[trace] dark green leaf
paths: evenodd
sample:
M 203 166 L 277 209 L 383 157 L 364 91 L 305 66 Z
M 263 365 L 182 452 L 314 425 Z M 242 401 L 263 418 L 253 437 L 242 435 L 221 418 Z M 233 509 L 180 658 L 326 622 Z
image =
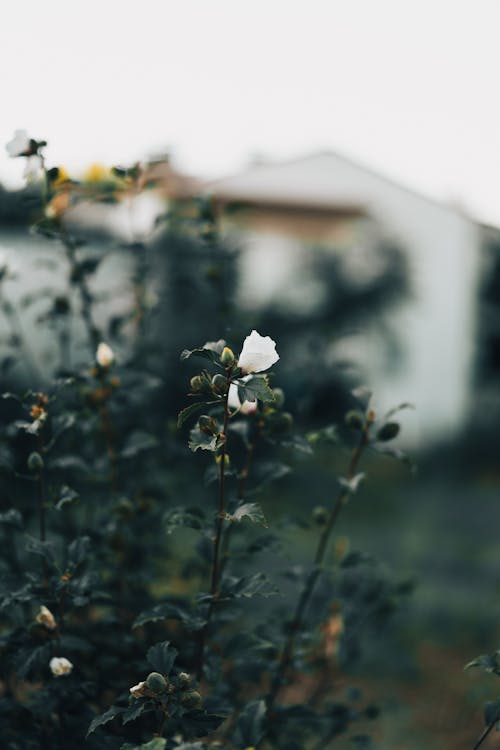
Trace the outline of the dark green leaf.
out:
M 123 713 L 126 709 L 121 707 L 113 706 L 102 714 L 94 718 L 90 725 L 86 735 L 87 737 L 97 729 L 97 728 L 106 724 L 113 720 L 114 718 Z
M 177 427 L 179 429 L 181 429 L 187 420 L 193 415 L 204 408 L 206 402 L 196 402 L 185 408 L 178 414 Z
M 226 514 L 225 517 L 227 521 L 240 522 L 243 518 L 247 518 L 254 523 L 259 524 L 267 528 L 268 524 L 260 505 L 256 503 L 245 503 L 237 508 L 233 514 Z
M 213 452 L 217 451 L 222 444 L 222 441 L 218 435 L 208 434 L 201 431 L 197 424 L 190 432 L 189 447 L 193 452 L 197 451 L 198 449 L 211 451 Z
M 73 502 L 79 498 L 79 494 L 68 486 L 63 484 L 59 500 L 55 505 L 56 510 L 61 510 L 64 506 Z
M 183 527 L 200 530 L 204 527 L 205 519 L 204 511 L 198 507 L 187 508 L 181 507 L 169 509 L 164 515 L 163 520 L 168 534 L 172 533 L 173 530 L 179 527 Z
M 256 747 L 260 742 L 264 735 L 266 714 L 266 705 L 264 700 L 256 700 L 247 704 L 239 716 L 233 737 L 233 741 L 236 746 L 242 750 L 249 747 Z
M 147 658 L 152 667 L 166 677 L 168 676 L 170 672 L 178 653 L 176 649 L 172 647 L 168 641 L 164 641 L 153 646 L 147 651 Z
M 21 529 L 23 525 L 23 519 L 21 513 L 16 509 L 12 508 L 0 514 L 0 524 L 14 528 Z
M 121 457 L 127 459 L 134 457 L 140 453 L 158 446 L 158 440 L 152 435 L 143 431 L 137 430 L 132 433 L 127 439 L 124 447 L 121 453 Z
M 267 577 L 264 573 L 256 573 L 256 574 L 245 576 L 241 578 L 229 577 L 224 580 L 221 592 L 221 597 L 230 598 L 251 598 L 255 596 L 261 596 L 266 598 L 278 594 L 278 589 Z

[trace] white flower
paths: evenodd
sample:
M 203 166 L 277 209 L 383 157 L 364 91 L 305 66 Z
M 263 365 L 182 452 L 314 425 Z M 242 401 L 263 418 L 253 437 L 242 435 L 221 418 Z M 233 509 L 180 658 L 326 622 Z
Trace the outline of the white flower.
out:
M 28 181 L 26 182 L 32 182 L 39 178 L 42 168 L 42 158 L 37 154 L 27 156 L 23 173 L 23 177 Z
M 113 363 L 115 358 L 114 353 L 110 346 L 102 341 L 98 347 L 96 353 L 96 360 L 98 364 L 101 368 L 106 369 L 110 367 Z
M 238 366 L 244 373 L 254 373 L 266 370 L 279 360 L 279 356 L 276 351 L 276 343 L 268 336 L 263 337 L 257 331 L 252 330 L 251 334 L 245 338 L 242 350 L 239 357 Z
M 52 672 L 55 677 L 62 676 L 69 674 L 73 669 L 73 665 L 67 658 L 63 657 L 54 657 L 49 661 L 49 666 Z
M 45 606 L 41 605 L 39 612 L 36 618 L 37 623 L 38 623 L 50 630 L 56 629 L 57 625 L 56 621 L 51 611 Z
M 129 691 L 134 698 L 139 698 L 144 696 L 145 695 L 145 691 L 147 686 L 145 681 L 141 681 L 136 685 L 132 686 L 129 690 Z
M 14 137 L 9 143 L 6 144 L 6 149 L 10 157 L 12 158 L 25 155 L 29 155 L 31 151 L 31 143 L 27 131 L 23 130 L 15 130 Z
M 246 400 L 242 403 L 240 400 L 238 392 L 238 387 L 236 383 L 231 383 L 228 394 L 228 405 L 230 408 L 239 410 L 243 415 L 249 415 L 255 412 L 258 406 L 257 401 L 250 401 Z M 241 379 L 242 381 L 246 382 L 251 378 L 251 374 Z

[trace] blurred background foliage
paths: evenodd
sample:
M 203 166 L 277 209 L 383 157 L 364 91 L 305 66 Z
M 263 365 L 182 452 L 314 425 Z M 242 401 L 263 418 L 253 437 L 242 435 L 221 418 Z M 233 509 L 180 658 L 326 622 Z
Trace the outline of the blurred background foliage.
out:
M 180 350 L 221 338 L 238 343 L 253 327 L 277 341 L 281 360 L 273 370 L 271 384 L 283 388 L 298 431 L 309 434 L 333 424 L 339 436 L 350 439 L 342 418 L 356 404 L 351 390 L 361 382 L 347 362 L 332 361 L 327 343 L 344 331 L 398 312 L 397 303 L 412 291 L 404 256 L 396 246 L 382 247 L 382 271 L 361 288 L 349 278 L 335 254 L 316 252 L 313 271 L 330 293 L 309 311 L 269 304 L 254 311 L 238 306 L 238 248 L 220 237 L 217 211 L 209 197 L 171 201 L 151 235 L 120 240 L 106 232 L 72 227 L 74 258 L 66 256 L 49 224 L 40 221 L 35 235 L 27 230 L 42 207 L 36 188 L 30 187 L 16 193 L 0 190 L 0 245 L 6 250 L 0 275 L 0 305 L 2 312 L 1 391 L 45 391 L 53 375 L 60 380 L 58 390 L 48 393 L 64 400 L 65 413 L 52 429 L 61 435 L 51 470 L 70 491 L 61 494 L 51 514 L 51 527 L 64 538 L 76 537 L 90 512 L 102 516 L 102 533 L 110 538 L 109 558 L 95 563 L 108 570 L 107 586 L 122 603 L 123 618 L 130 620 L 162 593 L 162 574 L 168 571 L 170 593 L 181 596 L 194 585 L 201 571 L 178 567 L 182 550 L 195 541 L 191 530 L 168 535 L 156 533 L 168 503 L 189 507 L 204 503 L 205 457 L 188 453 L 185 436 L 176 429 L 176 413 L 185 406 L 190 367 L 179 363 Z M 481 725 L 481 704 L 495 686 L 462 668 L 478 652 L 494 652 L 500 635 L 497 548 L 498 481 L 497 418 L 478 398 L 478 406 L 462 432 L 445 443 L 425 445 L 412 459 L 418 471 L 387 456 L 368 454 L 363 468 L 369 478 L 339 522 L 335 542 L 374 557 L 383 572 L 396 571 L 404 602 L 388 622 L 366 613 L 366 622 L 354 624 L 363 635 L 343 645 L 348 654 L 323 686 L 353 684 L 385 709 L 370 733 L 381 748 L 469 748 Z M 311 555 L 311 506 L 328 503 L 335 477 L 344 471 L 347 453 L 342 441 L 333 440 L 310 455 L 297 455 L 294 473 L 283 472 L 262 500 L 271 525 L 284 515 L 289 519 L 283 536 L 303 561 Z M 3 439 L 0 458 L 3 511 L 13 508 L 33 523 L 33 494 L 25 463 L 36 444 L 33 434 L 11 426 L 26 417 L 18 400 L 2 401 Z M 478 394 L 498 370 L 498 262 L 479 292 L 484 302 L 477 347 L 487 341 L 477 374 Z M 97 339 L 109 342 L 117 353 L 117 387 L 102 383 L 90 370 Z M 134 666 L 143 658 L 142 644 L 131 636 L 110 659 L 107 691 L 119 677 L 120 659 Z M 15 536 L 18 517 L 2 515 L 3 544 L 16 561 Z M 90 436 L 97 433 L 103 451 L 96 475 L 90 473 Z M 82 283 L 90 296 L 95 337 L 82 319 Z M 63 510 L 88 494 L 101 499 L 102 508 L 80 504 L 74 517 Z M 308 676 L 289 696 L 298 701 L 312 689 Z M 110 618 L 94 636 L 107 644 L 114 626 Z M 124 586 L 119 567 L 142 572 Z M 263 564 L 272 570 L 278 565 L 272 551 L 263 551 Z M 113 486 L 112 511 L 104 506 L 109 481 Z M 88 589 L 72 592 L 73 597 L 88 597 Z M 76 386 L 63 380 L 77 372 Z M 436 372 L 436 388 L 446 388 Z M 388 601 L 400 597 L 389 590 Z M 286 465 L 287 451 L 278 458 Z

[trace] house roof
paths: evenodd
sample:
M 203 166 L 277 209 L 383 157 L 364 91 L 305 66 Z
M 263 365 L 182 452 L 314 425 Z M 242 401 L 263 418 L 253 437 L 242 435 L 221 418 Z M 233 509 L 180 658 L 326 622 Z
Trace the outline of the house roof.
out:
M 417 201 L 427 203 L 432 207 L 456 214 L 464 211 L 414 190 L 350 158 L 332 151 L 320 151 L 289 160 L 279 161 L 258 162 L 233 175 L 205 183 L 204 189 L 213 193 L 215 197 L 224 202 L 236 201 L 328 209 L 332 208 L 349 211 L 354 209 L 365 210 L 375 202 L 377 187 L 405 193 Z

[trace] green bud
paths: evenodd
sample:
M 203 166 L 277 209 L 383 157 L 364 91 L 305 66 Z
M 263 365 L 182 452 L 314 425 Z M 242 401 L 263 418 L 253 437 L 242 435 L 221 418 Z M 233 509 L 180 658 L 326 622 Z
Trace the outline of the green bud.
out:
M 190 709 L 199 708 L 202 703 L 202 698 L 199 692 L 195 690 L 189 690 L 184 693 L 181 697 L 181 704 L 186 708 Z
M 345 422 L 347 426 L 351 429 L 355 430 L 359 430 L 363 429 L 365 423 L 365 419 L 363 414 L 359 411 L 355 410 L 351 410 L 346 413 L 345 418 Z
M 219 425 L 217 419 L 208 415 L 200 415 L 198 422 L 200 430 L 205 434 L 211 435 L 218 434 L 219 430 Z
M 190 384 L 192 391 L 197 392 L 201 391 L 203 388 L 203 381 L 201 376 L 199 375 L 195 375 L 197 376 L 192 377 L 190 381 Z
M 275 388 L 273 389 L 274 401 L 274 406 L 277 408 L 282 408 L 284 404 L 285 400 L 285 396 L 283 390 L 280 388 Z
M 320 526 L 324 526 L 327 522 L 329 517 L 329 513 L 327 509 L 323 506 L 316 506 L 313 510 L 312 514 L 315 522 Z
M 224 347 L 220 356 L 220 360 L 223 365 L 227 367 L 233 364 L 235 360 L 234 354 L 232 350 L 228 347 Z
M 146 679 L 146 682 L 148 689 L 157 694 L 161 694 L 167 690 L 167 682 L 163 675 L 157 672 L 151 672 Z
M 286 433 L 292 428 L 293 424 L 293 418 L 291 414 L 287 412 L 278 413 L 273 416 L 270 426 L 273 432 L 280 433 Z
M 221 374 L 217 374 L 213 376 L 211 383 L 212 390 L 215 394 L 220 395 L 225 395 L 228 390 L 228 383 L 226 377 Z
M 395 422 L 388 422 L 380 428 L 377 434 L 377 440 L 384 441 L 388 441 L 394 439 L 399 433 L 400 429 L 400 425 Z
M 189 686 L 190 682 L 190 676 L 188 673 L 182 672 L 178 675 L 179 686 L 181 689 L 185 689 Z
M 27 461 L 27 465 L 30 472 L 34 473 L 38 473 L 42 470 L 44 466 L 44 462 L 42 456 L 37 452 L 32 452 L 29 456 Z

